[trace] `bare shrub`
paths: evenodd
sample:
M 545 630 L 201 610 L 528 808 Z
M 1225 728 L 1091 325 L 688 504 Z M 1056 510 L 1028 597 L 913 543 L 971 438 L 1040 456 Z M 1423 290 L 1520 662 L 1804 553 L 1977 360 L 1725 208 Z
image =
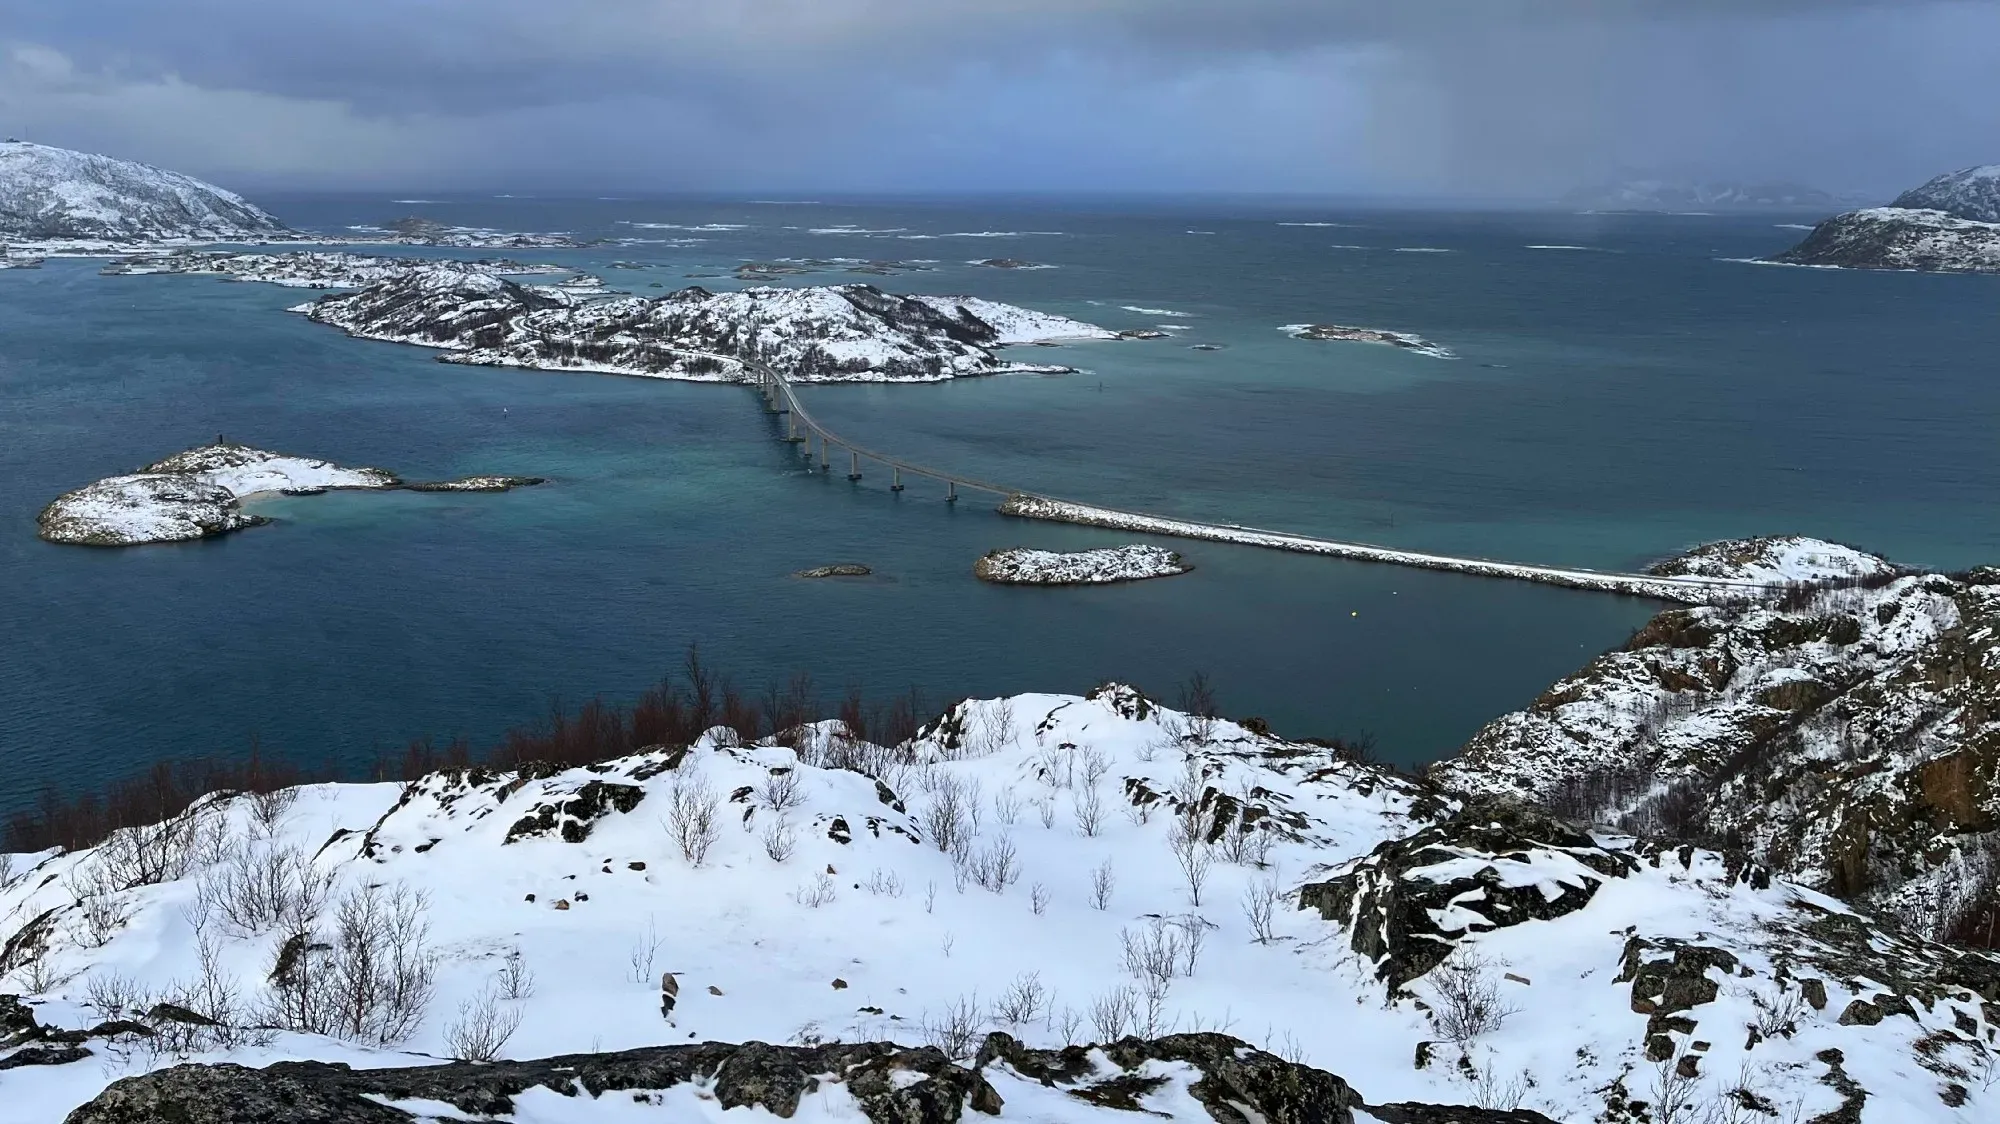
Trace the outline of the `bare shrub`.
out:
M 656 967 L 657 954 L 663 940 L 657 929 L 654 918 L 649 914 L 646 929 L 637 935 L 628 953 L 628 966 L 627 981 L 636 984 L 649 984 L 658 978 Z
M 1024 801 L 1014 788 L 1008 786 L 993 796 L 993 806 L 996 819 L 1000 824 L 1011 827 L 1017 825 Z
M 798 771 L 791 768 L 773 769 L 756 794 L 763 805 L 772 811 L 781 814 L 805 804 L 805 796 Z
M 255 843 L 235 847 L 223 862 L 204 876 L 198 887 L 199 908 L 211 911 L 246 936 L 276 929 L 294 932 L 310 930 L 327 904 L 334 878 L 333 872 L 317 870 L 311 858 L 298 848 Z
M 120 1018 L 130 1011 L 143 1006 L 145 996 L 138 982 L 132 978 L 115 972 L 93 974 L 86 983 L 86 1004 L 95 1009 L 104 1020 Z
M 984 708 L 973 744 L 969 747 L 971 756 L 978 757 L 993 756 L 1010 747 L 1014 740 L 1015 709 L 1011 698 L 1002 698 L 993 701 Z
M 1205 673 L 1197 670 L 1178 688 L 1176 708 L 1186 716 L 1183 720 L 1188 738 L 1199 744 L 1207 744 L 1213 740 L 1218 718 L 1216 694 L 1211 683 Z
M 1096 786 L 1078 788 L 1072 792 L 1073 809 L 1079 831 L 1086 837 L 1096 837 L 1101 833 L 1104 809 L 1101 796 Z
M 1008 836 L 1002 835 L 994 840 L 985 848 L 972 854 L 968 867 L 971 878 L 978 885 L 994 893 L 1000 893 L 1020 878 L 1021 870 L 1017 849 Z
M 885 871 L 877 867 L 871 873 L 865 888 L 872 894 L 897 898 L 902 897 L 905 889 L 904 884 L 899 875 L 892 871 Z
M 1030 894 L 1031 908 L 1033 913 L 1038 916 L 1044 915 L 1051 899 L 1051 894 L 1048 888 L 1043 884 L 1038 882 L 1032 885 Z
M 674 843 L 689 865 L 697 868 L 705 864 L 710 851 L 719 836 L 720 797 L 700 772 L 677 772 L 669 793 L 669 810 L 665 825 Z
M 1084 782 L 1087 787 L 1096 788 L 1110 771 L 1111 763 L 1107 754 L 1095 746 L 1089 746 L 1080 753 Z
M 505 999 L 517 1001 L 532 997 L 535 991 L 536 980 L 533 972 L 526 964 L 523 952 L 517 947 L 509 949 L 503 956 L 501 965 L 496 973 L 495 980 L 500 996 Z
M 976 1046 L 980 1041 L 984 1023 L 978 998 L 975 993 L 969 996 L 962 996 L 935 1013 L 927 1012 L 922 1021 L 923 1032 L 927 1043 L 937 1048 L 954 1062 L 971 1061 Z
M 54 955 L 44 952 L 38 955 L 32 955 L 17 965 L 16 976 L 25 995 L 46 995 L 65 986 L 79 975 L 81 970 L 62 971 L 57 967 Z
M 1050 994 L 1042 983 L 1038 973 L 1031 971 L 1017 976 L 993 1005 L 992 1015 L 993 1021 L 1018 1027 L 1040 1019 L 1050 1003 Z
M 113 833 L 100 845 L 94 859 L 103 868 L 105 880 L 119 890 L 171 881 L 182 877 L 189 871 L 194 854 L 196 816 L 185 813 L 156 824 L 126 828 Z
M 1066 1006 L 1059 1011 L 1052 1010 L 1047 1021 L 1050 1030 L 1056 1034 L 1061 1044 L 1065 1046 L 1079 1045 L 1078 1035 L 1084 1021 L 1084 1015 L 1073 1008 Z
M 1044 796 L 1034 801 L 1042 826 L 1046 829 L 1052 829 L 1056 819 L 1056 807 L 1054 799 L 1048 796 Z
M 939 771 L 929 778 L 928 789 L 930 798 L 923 814 L 922 825 L 932 841 L 942 852 L 951 853 L 972 833 L 970 810 L 972 795 L 970 787 L 955 774 L 948 771 Z
M 1462 1049 L 1475 1040 L 1499 1029 L 1515 1010 L 1503 1001 L 1493 966 L 1473 948 L 1462 945 L 1430 972 L 1435 1001 L 1429 1016 L 1441 1037 Z
M 105 866 L 92 863 L 71 870 L 65 881 L 65 886 L 74 898 L 75 908 L 82 921 L 84 942 L 94 947 L 101 947 L 109 942 L 131 917 L 134 907 Z
M 762 835 L 762 844 L 767 855 L 773 862 L 782 863 L 788 861 L 795 851 L 796 843 L 796 831 L 788 819 L 781 816 L 769 822 Z
M 1130 985 L 1119 985 L 1095 998 L 1091 1003 L 1090 1018 L 1097 1042 L 1108 1044 L 1125 1037 L 1130 1031 L 1137 1017 L 1141 999 L 1138 989 Z
M 25 872 L 17 868 L 15 856 L 10 852 L 0 851 L 0 892 L 10 891 L 25 878 Z
M 490 1062 L 496 1060 L 507 1042 L 518 1029 L 524 1014 L 519 1007 L 504 1002 L 492 991 L 482 990 L 476 996 L 461 1003 L 457 1020 L 445 1029 L 444 1037 L 446 1046 L 452 1057 L 467 1062 Z
M 270 834 L 282 821 L 286 814 L 296 801 L 299 790 L 295 787 L 286 787 L 263 791 L 253 791 L 247 794 L 253 823 L 261 827 L 266 835 Z
M 810 908 L 819 908 L 834 901 L 836 897 L 836 888 L 831 876 L 821 871 L 813 881 L 798 888 L 794 894 L 795 901 Z
M 1174 826 L 1169 835 L 1169 843 L 1189 891 L 1191 906 L 1200 907 L 1201 894 L 1212 869 L 1214 859 L 1213 848 L 1203 839 L 1200 830 L 1188 822 L 1188 818 L 1184 816 Z
M 1475 1102 L 1481 1108 L 1508 1111 L 1520 1109 L 1533 1085 L 1531 1076 L 1524 1070 L 1512 1075 L 1501 1075 L 1489 1061 L 1465 1074 Z
M 1760 995 L 1751 996 L 1758 1010 L 1753 1027 L 1760 1038 L 1789 1037 L 1796 1032 L 1806 1009 L 1803 993 L 1781 986 L 1778 996 L 1768 1001 Z
M 1163 987 L 1180 973 L 1184 955 L 1182 929 L 1163 918 L 1154 917 L 1143 930 L 1121 929 L 1120 938 L 1124 969 L 1145 984 Z
M 296 931 L 283 942 L 275 955 L 261 1018 L 270 1026 L 382 1045 L 403 1041 L 421 1021 L 430 1001 L 437 960 L 428 945 L 427 896 L 400 884 L 392 889 L 370 883 L 350 891 L 339 903 L 330 932 Z
M 1275 938 L 1274 928 L 1276 905 L 1282 895 L 1277 881 L 1266 879 L 1252 884 L 1245 892 L 1242 900 L 1243 910 L 1254 940 L 1260 944 L 1270 944 Z
M 1112 897 L 1116 882 L 1112 861 L 1107 859 L 1092 871 L 1092 877 L 1090 901 L 1093 908 L 1099 911 L 1107 910 Z

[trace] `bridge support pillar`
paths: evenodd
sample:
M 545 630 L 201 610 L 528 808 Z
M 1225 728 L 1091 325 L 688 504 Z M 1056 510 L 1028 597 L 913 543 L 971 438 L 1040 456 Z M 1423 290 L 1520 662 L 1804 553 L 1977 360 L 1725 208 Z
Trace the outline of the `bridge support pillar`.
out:
M 955 503 L 958 497 L 956 490 L 956 482 L 948 479 L 946 503 Z
M 850 449 L 850 471 L 847 478 L 851 481 L 858 481 L 862 479 L 862 476 L 859 465 L 859 454 Z
M 829 458 L 830 454 L 830 447 L 826 434 L 822 433 L 820 439 L 820 470 L 826 473 L 830 468 Z
M 899 493 L 904 490 L 904 486 L 902 482 L 900 466 L 892 468 L 892 483 L 889 489 L 893 492 Z

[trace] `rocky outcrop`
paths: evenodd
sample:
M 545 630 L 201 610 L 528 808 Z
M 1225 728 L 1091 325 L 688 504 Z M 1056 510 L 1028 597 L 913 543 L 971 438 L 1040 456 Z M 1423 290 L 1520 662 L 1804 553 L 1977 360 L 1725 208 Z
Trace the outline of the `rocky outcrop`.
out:
M 368 286 L 437 264 L 433 259 L 379 256 L 333 251 L 295 251 L 277 254 L 182 250 L 171 253 L 133 256 L 114 261 L 99 271 L 106 276 L 137 276 L 171 274 L 215 276 L 234 281 L 253 281 L 288 287 L 316 289 L 352 289 Z M 498 276 L 510 276 L 560 272 L 556 267 L 529 265 L 503 258 L 453 264 L 455 268 Z
M 1297 339 L 1313 341 L 1343 341 L 1385 344 L 1436 358 L 1454 358 L 1455 354 L 1448 348 L 1414 334 L 1342 325 L 1317 323 L 1286 326 L 1283 330 Z
M 1625 876 L 1638 862 L 1629 852 L 1607 850 L 1578 828 L 1528 805 L 1503 799 L 1474 800 L 1452 818 L 1376 847 L 1372 853 L 1341 868 L 1329 879 L 1302 887 L 1299 908 L 1315 910 L 1346 928 L 1353 949 L 1374 966 L 1378 976 L 1395 988 L 1421 976 L 1448 958 L 1457 943 L 1477 933 L 1558 917 L 1586 907 L 1605 880 Z
M 1767 259 L 1775 263 L 1849 268 L 1982 273 L 2000 271 L 2000 224 L 1963 219 L 1941 211 L 1898 208 L 1871 208 L 1844 213 L 1819 223 L 1797 246 Z
M 182 1065 L 119 1081 L 67 1116 L 66 1124 L 373 1124 L 409 1124 L 418 1117 L 397 1102 L 444 1103 L 467 1115 L 494 1116 L 512 1113 L 516 1097 L 537 1087 L 568 1097 L 670 1104 L 675 1090 L 697 1088 L 720 1109 L 760 1108 L 781 1119 L 793 1118 L 805 1096 L 831 1085 L 843 1087 L 856 1108 L 855 1124 L 939 1124 L 1012 1115 L 999 1089 L 1032 1082 L 1073 1100 L 1079 1115 L 1101 1109 L 1107 1121 L 1128 1119 L 1152 1093 L 1179 1081 L 1217 1124 L 1352 1124 L 1358 1100 L 1341 1078 L 1281 1059 L 1223 1035 L 1201 1034 L 1123 1040 L 1100 1047 L 1049 1051 L 1026 1049 L 1006 1035 L 990 1035 L 971 1065 L 956 1065 L 937 1049 L 870 1043 L 812 1047 L 711 1043 L 559 1057 L 530 1061 L 364 1070 L 313 1062 L 285 1062 L 257 1070 L 235 1065 Z M 1377 1119 L 1502 1124 L 1542 1120 L 1535 1116 L 1399 1105 Z
M 1154 546 L 1132 545 L 1064 553 L 1022 548 L 995 549 L 975 562 L 973 576 L 985 581 L 1002 584 L 1053 585 L 1105 584 L 1184 574 L 1193 569 L 1178 553 Z
M 250 240 L 291 233 L 280 221 L 231 192 L 187 176 L 131 161 L 11 140 L 0 143 L 0 238 L 47 242 L 82 241 L 117 243 Z
M 1624 646 L 1553 686 L 1526 710 L 1497 719 L 1429 775 L 1450 790 L 1529 797 L 1582 820 L 1616 820 L 1638 831 L 1741 847 L 1774 872 L 1850 901 L 1905 918 L 1926 936 L 1945 937 L 1990 907 L 2000 864 L 2000 654 L 2000 575 L 1984 570 L 1958 576 L 1914 575 L 1835 588 L 1804 588 L 1774 604 L 1669 610 L 1652 619 Z
M 311 319 L 343 328 L 352 335 L 446 349 L 449 362 L 549 369 L 585 370 L 709 381 L 744 381 L 755 377 L 746 363 L 777 365 L 796 381 L 931 381 L 1012 370 L 1056 370 L 1004 362 L 994 350 L 1012 344 L 1064 339 L 1108 339 L 1112 334 L 1082 322 L 976 298 L 891 295 L 869 285 L 753 289 L 717 294 L 694 286 L 654 298 L 633 297 L 588 303 L 556 287 L 526 288 L 489 274 L 442 265 L 399 275 L 355 293 L 328 296 L 302 309 Z
M 1904 193 L 1892 202 L 1894 207 L 1940 211 L 1960 218 L 1989 223 L 2000 223 L 2000 163 L 1968 168 L 1938 176 L 1918 187 Z

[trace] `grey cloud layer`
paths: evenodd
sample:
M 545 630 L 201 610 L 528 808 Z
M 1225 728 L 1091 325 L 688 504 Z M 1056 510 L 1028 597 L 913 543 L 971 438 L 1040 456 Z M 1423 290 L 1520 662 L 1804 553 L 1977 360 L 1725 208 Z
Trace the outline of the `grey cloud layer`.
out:
M 1668 0 L 985 0 L 708 0 L 349 0 L 334 4 L 231 0 L 0 0 L 0 119 L 48 138 L 194 147 L 194 161 L 255 177 L 381 182 L 522 177 L 561 163 L 583 180 L 665 187 L 824 183 L 833 186 L 1419 190 L 1511 195 L 1542 193 L 1625 167 L 1714 176 L 1784 176 L 1882 190 L 1947 166 L 2000 158 L 1978 146 L 2000 143 L 2000 4 Z M 323 146 L 279 142 L 296 127 L 324 131 Z M 167 101 L 209 121 L 159 121 Z

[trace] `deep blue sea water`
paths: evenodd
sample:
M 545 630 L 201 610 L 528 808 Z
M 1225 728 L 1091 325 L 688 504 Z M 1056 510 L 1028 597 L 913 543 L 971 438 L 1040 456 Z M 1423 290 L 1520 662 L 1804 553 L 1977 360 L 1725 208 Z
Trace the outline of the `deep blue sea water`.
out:
M 1374 732 L 1394 760 L 1430 760 L 1626 634 L 1658 606 L 1633 599 L 1180 542 L 1198 570 L 1182 578 L 1099 589 L 1002 589 L 970 578 L 973 559 L 1000 544 L 1070 548 L 1132 537 L 1002 519 L 978 496 L 950 508 L 921 483 L 904 494 L 802 474 L 743 388 L 441 365 L 419 349 L 354 340 L 281 311 L 309 293 L 190 277 L 105 278 L 90 261 L 51 261 L 44 270 L 0 272 L 0 809 L 168 757 L 239 751 L 251 737 L 308 763 L 356 767 L 418 735 L 488 737 L 544 711 L 552 694 L 625 701 L 676 663 L 691 640 L 749 688 L 807 670 L 827 692 L 923 690 L 933 699 L 1130 680 L 1165 695 L 1192 669 L 1206 669 L 1231 714 L 1259 714 L 1292 735 Z M 295 224 L 327 229 L 421 213 L 449 222 L 654 241 L 515 255 L 591 269 L 620 287 L 729 286 L 737 262 L 784 257 L 934 259 L 933 269 L 879 278 L 825 272 L 794 283 L 868 280 L 894 290 L 973 293 L 1126 328 L 1173 323 L 1173 338 L 1032 352 L 1083 374 L 808 389 L 820 418 L 858 440 L 941 466 L 1081 500 L 1392 544 L 1541 562 L 1629 568 L 1715 536 L 1813 533 L 1945 568 L 2000 560 L 2000 279 L 1786 269 L 1728 262 L 1790 245 L 1786 216 L 1597 216 L 1374 211 L 1236 204 L 861 203 L 777 205 L 695 200 L 272 198 L 267 205 Z M 34 512 L 60 492 L 216 436 L 420 477 L 477 472 L 549 475 L 553 484 L 503 495 L 336 494 L 263 503 L 278 523 L 207 543 L 107 551 L 52 546 L 34 539 Z M 1276 329 L 1312 320 L 1416 331 L 1459 352 L 1449 362 L 1376 346 L 1295 341 Z M 837 560 L 871 564 L 874 579 L 800 582 L 792 570 Z M 1058 267 L 1005 271 L 964 263 L 996 255 Z M 743 229 L 689 232 L 632 223 L 739 224 Z

